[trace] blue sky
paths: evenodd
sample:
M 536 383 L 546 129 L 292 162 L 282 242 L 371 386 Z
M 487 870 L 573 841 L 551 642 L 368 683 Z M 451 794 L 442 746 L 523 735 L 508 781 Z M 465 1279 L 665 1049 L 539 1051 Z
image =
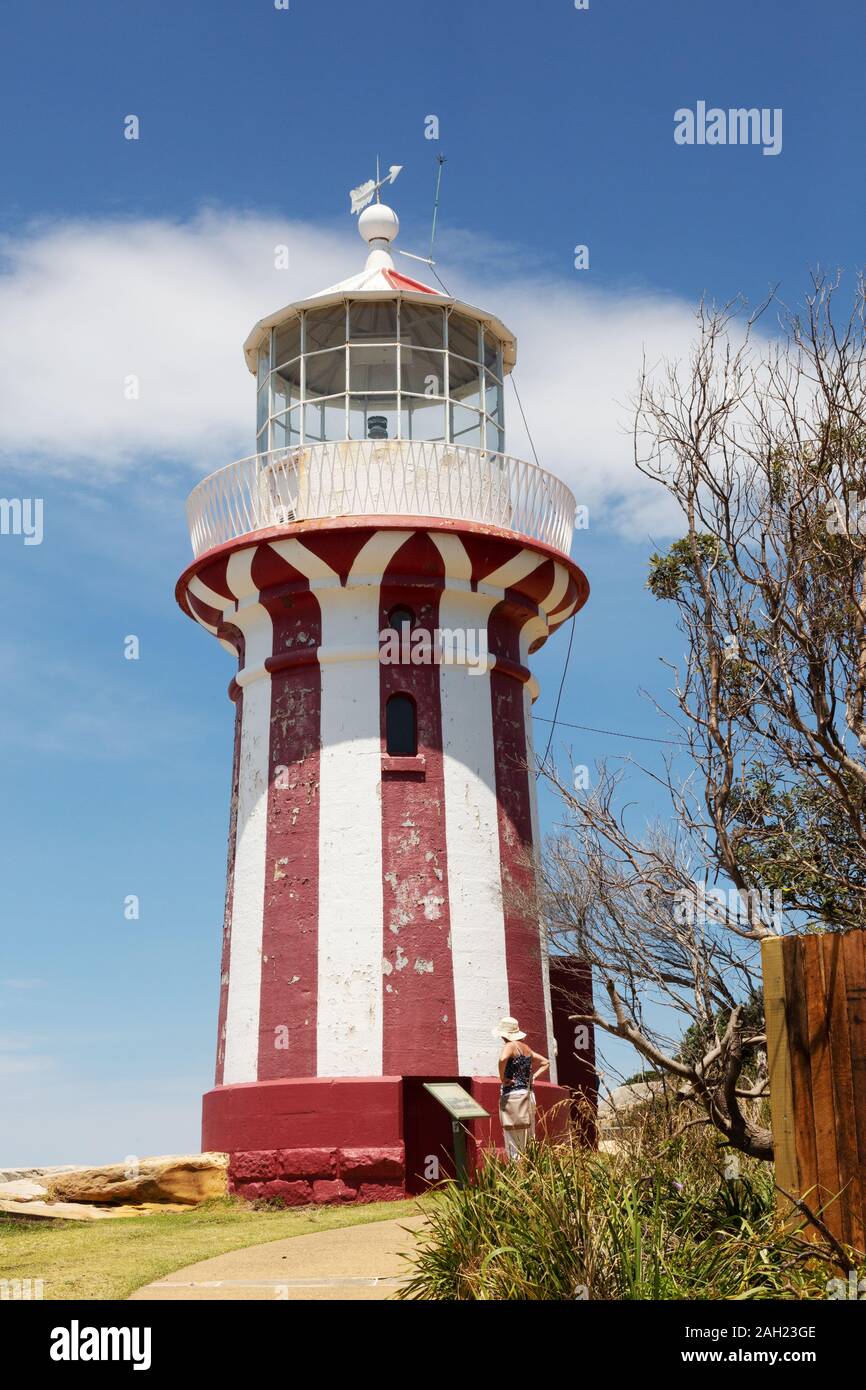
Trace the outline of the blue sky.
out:
M 669 616 L 644 593 L 647 552 L 670 526 L 663 509 L 632 477 L 625 403 L 642 353 L 686 350 L 690 307 L 700 295 L 761 297 L 773 283 L 793 302 L 817 262 L 853 273 L 862 260 L 863 13 L 852 0 L 818 6 L 797 0 L 717 4 L 592 2 L 584 13 L 567 0 L 404 3 L 388 11 L 332 0 L 296 0 L 282 13 L 270 1 L 70 5 L 47 0 L 6 15 L 0 37 L 0 398 L 2 495 L 43 498 L 46 536 L 38 547 L 0 536 L 5 615 L 0 644 L 3 673 L 2 946 L 0 990 L 0 1164 L 62 1162 L 198 1147 L 198 1100 L 212 1079 L 231 735 L 228 658 L 175 608 L 172 585 L 189 558 L 182 499 L 198 478 L 253 448 L 254 398 L 239 346 L 261 315 L 361 267 L 363 249 L 348 215 L 346 191 L 370 175 L 376 155 L 406 166 L 394 191 L 405 250 L 425 249 L 437 153 L 446 155 L 438 255 L 446 284 L 501 314 L 519 338 L 518 383 L 541 461 L 565 477 L 592 517 L 573 549 L 593 587 L 578 626 L 561 708 L 562 719 L 648 738 L 668 736 L 638 688 L 665 689 L 658 657 L 678 651 Z M 752 147 L 677 147 L 672 113 L 702 99 L 709 105 L 783 108 L 783 151 L 773 158 Z M 602 755 L 657 756 L 659 745 L 568 730 L 555 740 L 585 764 Z M 539 657 L 540 715 L 551 714 L 567 642 L 563 635 Z M 115 383 L 141 370 L 141 410 L 130 412 Z M 276 239 L 291 246 L 291 271 L 282 281 L 266 261 Z M 513 398 L 508 398 L 508 448 L 527 456 Z M 141 118 L 140 141 L 122 139 L 128 113 Z M 590 270 L 574 271 L 575 244 L 589 245 Z M 123 660 L 126 635 L 140 638 L 140 661 Z M 140 921 L 123 918 L 128 893 L 141 898 Z M 440 141 L 424 140 L 426 115 L 439 116 Z

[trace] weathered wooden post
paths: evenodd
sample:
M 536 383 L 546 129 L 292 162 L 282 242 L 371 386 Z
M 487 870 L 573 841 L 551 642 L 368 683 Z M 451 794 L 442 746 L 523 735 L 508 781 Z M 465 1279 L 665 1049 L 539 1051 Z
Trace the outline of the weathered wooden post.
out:
M 777 1186 L 805 1201 L 837 1239 L 860 1250 L 866 1249 L 866 930 L 768 938 L 762 945 L 771 1114 Z M 790 1204 L 780 1195 L 780 1207 L 790 1212 Z

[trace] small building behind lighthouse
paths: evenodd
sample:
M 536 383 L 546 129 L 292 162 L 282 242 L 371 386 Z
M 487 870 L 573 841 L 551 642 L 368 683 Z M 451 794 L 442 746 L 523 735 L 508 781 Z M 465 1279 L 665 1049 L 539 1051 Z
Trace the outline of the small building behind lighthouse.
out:
M 423 1086 L 433 1080 L 458 1080 L 494 1116 L 483 1137 L 499 1144 L 496 1023 L 517 1016 L 533 1048 L 551 1057 L 550 1079 L 536 1088 L 542 1110 L 569 1094 L 558 1076 L 548 955 L 532 896 L 532 855 L 539 843 L 530 707 L 538 694 L 530 656 L 584 604 L 589 586 L 570 556 L 575 499 L 556 476 L 506 453 L 504 386 L 518 356 L 515 336 L 497 317 L 400 272 L 392 255 L 398 216 L 377 200 L 358 219 L 368 256 L 361 272 L 256 323 L 243 348 L 257 385 L 256 453 L 211 474 L 194 489 L 187 504 L 194 558 L 176 586 L 182 610 L 216 637 L 238 663 L 229 691 L 236 713 L 215 1084 L 203 1099 L 203 1148 L 229 1152 L 232 1187 L 251 1196 L 278 1196 L 291 1203 L 380 1200 L 416 1190 L 447 1169 L 451 1122 Z

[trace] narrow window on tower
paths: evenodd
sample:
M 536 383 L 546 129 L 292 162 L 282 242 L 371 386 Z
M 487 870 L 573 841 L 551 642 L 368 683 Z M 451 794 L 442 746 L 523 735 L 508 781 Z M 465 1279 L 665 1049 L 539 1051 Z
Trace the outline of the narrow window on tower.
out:
M 413 757 L 417 755 L 417 718 L 414 700 L 406 694 L 395 694 L 389 697 L 386 706 L 386 746 L 388 755 L 400 757 Z

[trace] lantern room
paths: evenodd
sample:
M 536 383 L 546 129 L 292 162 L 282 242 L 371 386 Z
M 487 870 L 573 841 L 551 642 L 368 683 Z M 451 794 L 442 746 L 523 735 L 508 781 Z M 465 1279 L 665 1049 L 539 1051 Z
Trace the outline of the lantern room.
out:
M 440 442 L 498 453 L 504 452 L 504 378 L 515 362 L 515 339 L 497 319 L 397 272 L 388 250 L 399 226 L 395 213 L 378 203 L 359 218 L 359 230 L 371 249 L 365 270 L 359 275 L 259 322 L 245 345 L 248 366 L 257 376 L 257 454 L 330 441 L 371 439 Z

